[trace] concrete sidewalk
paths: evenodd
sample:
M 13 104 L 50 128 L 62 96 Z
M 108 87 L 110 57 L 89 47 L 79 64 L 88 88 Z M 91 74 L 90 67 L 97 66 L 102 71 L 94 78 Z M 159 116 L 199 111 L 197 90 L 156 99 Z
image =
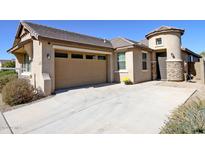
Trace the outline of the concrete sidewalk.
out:
M 2 113 L 0 111 L 0 134 L 11 134 L 11 132 L 4 118 Z

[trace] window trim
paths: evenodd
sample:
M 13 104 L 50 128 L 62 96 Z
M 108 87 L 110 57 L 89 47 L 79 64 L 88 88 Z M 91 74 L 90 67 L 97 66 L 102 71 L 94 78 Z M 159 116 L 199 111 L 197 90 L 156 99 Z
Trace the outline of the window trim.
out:
M 26 52 L 23 56 L 22 70 L 23 71 L 21 72 L 26 74 L 27 73 L 31 73 L 31 61 L 29 56 Z
M 120 52 L 118 52 L 117 55 L 117 69 L 119 72 L 122 71 L 120 72 L 125 71 L 127 70 L 126 65 L 126 52 L 124 51 Z M 124 61 L 120 61 L 118 60 L 118 56 L 120 53 L 124 53 Z M 120 69 L 119 66 L 119 62 L 124 62 L 125 64 L 125 68 L 124 69 Z
M 142 66 L 141 70 L 147 72 L 148 70 L 148 52 L 144 51 L 143 50 L 141 56 L 142 54 L 142 64 L 141 62 Z M 143 68 L 143 62 L 146 62 L 146 69 Z M 146 59 L 143 59 L 143 54 L 146 54 Z
M 163 45 L 162 38 L 160 37 L 158 38 L 156 38 L 155 41 L 155 45 L 158 46 L 162 46 Z M 161 44 L 157 44 L 158 41 L 156 40 L 160 39 L 161 40 Z

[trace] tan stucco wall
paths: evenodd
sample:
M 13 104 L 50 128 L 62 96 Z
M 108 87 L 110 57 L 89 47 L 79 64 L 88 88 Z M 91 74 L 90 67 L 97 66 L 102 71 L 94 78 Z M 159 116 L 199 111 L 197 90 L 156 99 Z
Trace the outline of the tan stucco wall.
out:
M 167 61 L 166 59 L 167 67 L 167 80 L 170 81 L 182 81 L 184 78 L 184 74 L 183 74 L 185 69 L 184 66 L 184 62 L 182 61 L 181 42 L 181 34 L 180 32 L 176 32 L 170 31 L 171 32 L 163 33 L 159 33 L 153 36 L 149 37 L 149 47 L 155 50 L 159 50 L 166 49 L 167 55 Z M 156 45 L 156 40 L 157 38 L 161 38 L 162 40 L 162 44 L 158 45 Z
M 186 61 L 188 54 L 182 51 L 181 52 L 182 58 L 184 66 L 184 72 L 187 73 L 188 73 L 188 63 Z
M 188 67 L 189 71 L 189 73 L 194 76 L 192 77 L 197 80 L 199 80 L 201 77 L 201 69 L 202 65 L 201 62 L 190 62 L 188 66 L 189 68 Z
M 133 60 L 134 64 L 134 83 L 138 83 L 140 82 L 152 80 L 151 71 L 151 53 L 149 52 L 138 49 L 135 49 L 134 56 L 134 62 Z M 143 52 L 147 53 L 147 70 L 142 70 L 142 54 Z
M 181 38 L 180 34 L 176 33 L 172 33 L 170 34 L 161 34 L 154 36 L 150 38 L 149 39 L 149 47 L 155 50 L 164 49 L 168 50 L 167 51 L 167 60 L 181 60 Z M 162 38 L 162 45 L 156 45 L 156 39 L 158 38 Z M 172 52 L 175 57 L 174 59 L 171 54 Z
M 20 70 L 18 69 L 22 68 L 23 58 L 23 54 L 19 53 L 16 53 L 14 54 L 16 58 L 15 62 L 15 66 L 17 69 L 17 73 L 20 74 Z
M 128 77 L 132 82 L 134 82 L 133 65 L 133 50 L 127 49 L 129 50 L 124 49 L 126 50 L 115 51 L 114 56 L 113 54 L 114 68 L 114 81 L 117 82 L 122 82 L 122 81 L 124 77 Z M 125 52 L 126 68 L 125 70 L 118 70 L 117 65 L 117 53 L 120 52 Z
M 55 85 L 55 51 L 57 51 L 53 49 L 53 45 L 57 45 L 73 47 L 85 49 L 90 49 L 108 52 L 111 52 L 111 50 L 102 49 L 102 48 L 93 47 L 78 45 L 70 43 L 64 43 L 54 42 L 46 40 L 41 40 L 42 48 L 42 58 L 41 56 L 42 62 L 41 60 L 42 65 L 42 69 L 41 74 L 43 74 L 44 82 L 45 83 L 41 83 L 44 84 L 43 89 L 49 93 L 54 92 L 55 88 L 56 88 Z M 111 56 L 113 55 L 107 55 L 107 63 L 106 67 L 107 67 L 108 82 L 112 82 L 112 72 L 113 68 L 110 66 L 113 65 L 112 58 L 111 60 L 109 59 L 113 57 Z M 64 52 L 66 52 L 70 53 L 72 51 L 65 51 L 64 49 Z M 50 59 L 47 58 L 48 55 L 50 55 Z M 99 55 L 101 54 L 96 54 Z M 84 54 L 86 54 L 85 52 Z
M 32 78 L 31 80 L 33 84 L 36 88 L 39 88 L 44 91 L 44 84 L 42 74 L 42 43 L 36 40 L 33 40 L 33 56 L 31 66 L 31 70 Z
M 117 82 L 122 82 L 122 81 L 124 77 L 128 77 L 133 83 L 138 83 L 140 82 L 152 80 L 151 69 L 151 53 L 147 51 L 143 51 L 142 49 L 137 48 L 133 48 L 131 49 L 116 51 L 115 50 L 114 57 L 114 81 Z M 119 52 L 125 52 L 126 65 L 126 69 L 124 70 L 118 71 L 117 68 L 117 53 Z M 142 70 L 142 52 L 146 52 L 148 57 L 147 58 L 147 70 Z M 154 57 L 156 56 L 154 55 L 153 55 Z

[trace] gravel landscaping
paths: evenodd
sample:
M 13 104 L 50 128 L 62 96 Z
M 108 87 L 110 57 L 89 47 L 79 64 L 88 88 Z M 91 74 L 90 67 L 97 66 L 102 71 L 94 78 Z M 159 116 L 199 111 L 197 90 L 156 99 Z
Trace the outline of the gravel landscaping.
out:
M 195 80 L 197 81 L 187 82 L 174 82 L 160 81 L 157 83 L 155 84 L 162 86 L 178 87 L 179 88 L 194 88 L 198 90 L 188 99 L 186 103 L 190 103 L 194 101 L 201 100 L 205 100 L 205 84 L 202 84 L 200 80 Z

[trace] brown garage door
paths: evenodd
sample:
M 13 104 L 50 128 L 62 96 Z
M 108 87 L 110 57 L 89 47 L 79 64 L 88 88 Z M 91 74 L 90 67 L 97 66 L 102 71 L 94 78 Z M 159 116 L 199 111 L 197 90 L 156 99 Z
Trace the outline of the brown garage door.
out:
M 66 88 L 78 86 L 93 84 L 101 83 L 105 83 L 107 79 L 107 71 L 106 60 L 90 59 L 76 59 L 66 58 L 60 57 L 62 58 L 56 57 L 55 60 L 55 85 L 56 89 Z

